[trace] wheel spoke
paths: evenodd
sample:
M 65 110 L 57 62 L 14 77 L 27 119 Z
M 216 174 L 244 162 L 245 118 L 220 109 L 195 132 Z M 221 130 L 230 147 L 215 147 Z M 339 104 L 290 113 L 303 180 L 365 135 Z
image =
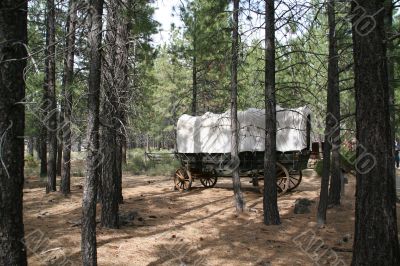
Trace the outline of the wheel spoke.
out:
M 180 180 L 184 180 L 185 178 L 183 174 L 182 175 L 181 171 L 180 169 L 177 173 L 178 176 Z

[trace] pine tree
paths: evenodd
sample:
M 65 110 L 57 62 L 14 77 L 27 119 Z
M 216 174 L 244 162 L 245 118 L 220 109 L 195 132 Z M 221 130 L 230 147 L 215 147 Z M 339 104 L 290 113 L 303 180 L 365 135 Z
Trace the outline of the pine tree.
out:
M 82 261 L 84 265 L 97 265 L 96 223 L 96 202 L 99 173 L 99 164 L 101 160 L 101 156 L 99 153 L 99 118 L 101 67 L 102 19 L 104 0 L 90 0 L 88 8 L 90 27 L 88 38 L 90 53 L 90 64 L 88 84 L 88 109 L 87 132 L 87 141 L 88 139 L 86 166 L 87 168 L 83 194 L 82 213 L 82 222 L 81 243 Z
M 277 225 L 281 223 L 277 203 L 276 172 L 276 112 L 275 83 L 275 7 L 274 0 L 266 0 L 265 3 L 265 129 L 266 133 L 265 138 L 264 173 L 264 191 L 263 200 L 264 222 L 267 225 Z
M 396 208 L 396 200 L 393 147 L 390 118 L 388 74 L 386 52 L 386 36 L 384 20 L 385 12 L 381 12 L 384 7 L 383 1 L 366 0 L 361 2 L 352 2 L 352 34 L 353 40 L 356 101 L 356 117 L 357 127 L 356 131 L 358 164 L 356 164 L 357 174 L 355 224 L 352 265 L 400 265 L 400 260 Z M 372 16 L 375 22 L 373 28 L 370 20 Z
M 27 265 L 26 248 L 24 244 L 23 203 L 24 165 L 24 143 L 25 109 L 23 104 L 21 104 L 25 96 L 25 85 L 24 72 L 26 65 L 27 25 L 27 12 L 28 6 L 26 0 L 4 0 L 0 2 L 0 82 L 0 124 L 1 146 L 0 154 L 1 158 L 0 177 L 0 265 Z

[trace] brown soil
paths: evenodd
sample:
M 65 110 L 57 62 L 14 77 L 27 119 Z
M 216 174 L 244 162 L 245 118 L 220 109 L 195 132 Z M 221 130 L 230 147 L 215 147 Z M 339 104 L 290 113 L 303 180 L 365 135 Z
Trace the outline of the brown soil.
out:
M 124 176 L 123 191 L 125 202 L 120 208 L 121 215 L 134 214 L 134 220 L 124 225 L 118 231 L 98 227 L 97 236 L 99 265 L 312 265 L 317 262 L 321 265 L 328 264 L 334 260 L 342 260 L 343 264 L 337 265 L 347 265 L 351 262 L 352 239 L 353 235 L 355 178 L 350 176 L 342 206 L 328 210 L 328 225 L 320 229 L 316 224 L 316 213 L 317 203 L 313 203 L 310 214 L 294 214 L 294 201 L 299 198 L 307 198 L 317 202 L 320 180 L 311 170 L 305 170 L 303 182 L 295 191 L 278 198 L 282 224 L 278 226 L 263 226 L 262 198 L 256 189 L 252 187 L 247 178 L 242 179 L 247 212 L 241 215 L 236 215 L 233 205 L 233 193 L 230 179 L 220 179 L 214 189 L 204 189 L 198 181 L 194 183 L 194 187 L 189 193 L 180 193 L 173 190 L 171 177 Z M 72 195 L 65 199 L 60 193 L 44 194 L 44 183 L 31 176 L 27 181 L 24 192 L 24 219 L 29 260 L 29 265 L 80 265 L 80 229 L 79 222 L 81 214 L 82 178 L 74 178 L 73 183 Z M 309 246 L 310 240 L 314 243 Z

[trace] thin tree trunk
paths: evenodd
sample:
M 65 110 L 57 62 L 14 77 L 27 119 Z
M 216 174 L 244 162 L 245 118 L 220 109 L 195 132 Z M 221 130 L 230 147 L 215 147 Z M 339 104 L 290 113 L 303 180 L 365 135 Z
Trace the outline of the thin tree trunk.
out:
M 197 93 L 198 95 L 197 88 L 197 53 L 196 49 L 197 45 L 197 37 L 196 24 L 197 22 L 196 17 L 196 13 L 194 18 L 195 28 L 192 38 L 193 36 L 193 55 L 192 64 L 193 62 L 192 69 L 192 111 L 192 115 L 196 117 L 197 111 Z
M 127 15 L 130 11 L 126 9 L 128 5 L 128 0 L 120 2 L 113 2 L 108 5 L 107 14 L 107 30 L 105 47 L 106 47 L 105 61 L 103 63 L 103 85 L 105 98 L 102 110 L 103 126 L 102 132 L 101 145 L 104 152 L 104 158 L 102 168 L 102 191 L 101 195 L 102 209 L 102 226 L 109 228 L 119 228 L 119 223 L 118 206 L 122 200 L 122 138 L 124 133 L 122 123 L 124 123 L 124 110 L 128 84 L 127 81 L 128 50 L 127 51 L 128 35 L 127 29 L 128 21 Z
M 49 149 L 47 171 L 48 178 L 46 190 L 46 194 L 52 191 L 56 191 L 56 177 L 57 143 L 57 110 L 56 93 L 55 89 L 56 85 L 55 74 L 56 69 L 55 60 L 55 9 L 54 0 L 47 0 L 47 22 L 49 33 L 49 44 L 48 48 L 49 52 L 48 71 L 48 95 L 49 99 L 50 111 L 48 115 L 48 131 Z
M 34 155 L 34 138 L 33 136 L 29 136 L 28 139 L 28 145 L 27 143 L 28 149 L 28 154 L 33 157 Z
M 122 164 L 125 165 L 127 164 L 127 142 L 125 134 L 122 137 L 122 141 L 121 139 L 122 145 L 122 152 L 121 150 L 122 156 Z
M 390 119 L 391 129 L 391 135 L 392 143 L 395 144 L 397 130 L 396 123 L 396 119 L 395 82 L 395 51 L 393 40 L 391 40 L 394 31 L 393 26 L 393 4 L 392 0 L 385 0 L 385 25 L 386 29 L 387 49 L 388 78 L 389 94 Z M 393 176 L 396 177 L 396 168 L 393 168 Z M 395 150 L 394 144 L 393 146 L 392 153 L 395 154 Z
M 122 160 L 123 162 L 122 155 L 122 151 L 121 140 L 120 136 L 117 140 L 116 160 L 116 178 L 117 176 L 116 183 L 116 195 L 118 203 L 121 204 L 123 203 L 122 184 Z
M 116 135 L 115 131 L 111 126 L 107 125 L 108 126 L 102 126 L 101 135 L 101 150 L 103 154 L 101 177 L 101 192 L 99 195 L 101 203 L 101 226 L 108 228 L 119 228 L 118 205 L 118 201 L 116 193 L 117 189 L 116 150 L 117 146 Z M 103 113 L 102 118 L 103 122 L 108 120 Z M 105 105 L 110 99 L 106 98 L 103 102 Z M 107 108 L 106 110 L 111 110 Z M 109 114 L 106 116 L 110 116 Z
M 43 86 L 42 105 L 42 111 L 43 109 L 42 118 L 42 122 L 40 130 L 40 177 L 47 177 L 47 117 L 49 109 L 49 97 L 48 93 L 49 87 L 48 88 L 49 70 L 49 26 L 47 14 L 45 20 L 46 20 L 45 45 L 44 53 L 45 55 L 45 69 Z M 46 15 L 48 8 L 46 5 Z
M 76 0 L 70 0 L 69 5 L 67 21 L 67 25 L 66 54 L 64 64 L 64 75 L 63 79 L 64 93 L 64 114 L 63 137 L 63 159 L 62 166 L 61 187 L 60 189 L 63 194 L 66 195 L 70 193 L 70 184 L 71 162 L 71 125 L 72 103 L 73 100 L 72 95 L 72 87 L 74 76 L 74 58 L 75 40 L 76 24 L 77 4 Z
M 101 72 L 101 54 L 102 26 L 103 0 L 89 0 L 88 12 L 91 25 L 88 37 L 88 41 L 90 49 L 89 84 L 88 99 L 87 142 L 87 161 L 86 159 L 87 170 L 83 194 L 82 213 L 82 238 L 81 242 L 82 262 L 85 265 L 97 265 L 96 225 L 96 201 L 98 181 L 98 175 L 99 171 L 98 166 L 101 160 L 99 152 L 99 103 Z
M 24 105 L 20 103 L 24 100 L 25 94 L 25 77 L 24 72 L 26 65 L 26 61 L 27 53 L 24 47 L 27 43 L 27 12 L 28 6 L 26 0 L 1 0 L 0 5 L 0 56 L 1 60 L 0 65 L 0 125 L 1 147 L 0 152 L 1 156 L 0 179 L 0 265 L 27 265 L 26 248 L 24 244 L 23 201 L 24 166 L 24 142 L 25 112 Z
M 264 191 L 263 200 L 264 222 L 267 225 L 277 225 L 281 223 L 277 202 L 276 173 L 276 110 L 275 87 L 275 9 L 274 0 L 266 0 L 265 3 L 266 7 L 265 14 L 265 120 L 266 124 L 265 125 L 266 134 L 265 138 L 264 173 Z
M 243 195 L 241 189 L 241 185 L 239 171 L 240 160 L 239 159 L 239 140 L 238 136 L 239 134 L 237 110 L 237 98 L 238 76 L 237 70 L 238 66 L 238 51 L 239 39 L 238 30 L 239 8 L 239 0 L 234 0 L 233 13 L 232 57 L 231 87 L 231 130 L 232 134 L 231 143 L 231 165 L 233 181 L 234 197 L 235 197 L 236 209 L 237 212 L 244 212 L 244 202 Z
M 196 63 L 197 65 L 197 59 L 195 54 L 193 57 L 192 76 L 192 114 L 194 116 L 196 116 L 197 112 L 197 68 Z
M 62 159 L 63 143 L 62 141 L 63 137 L 63 131 L 60 127 L 57 132 L 57 153 L 56 170 L 56 174 L 57 176 L 61 176 Z M 62 111 L 58 112 L 58 124 L 59 126 L 63 125 L 64 121 L 63 123 L 64 109 L 65 99 L 61 99 L 61 110 Z M 62 95 L 65 95 L 64 88 L 62 90 Z
M 40 135 L 35 137 L 34 138 L 34 149 L 35 157 L 36 159 L 40 159 Z
M 329 114 L 332 115 L 335 123 L 333 126 L 330 138 L 332 153 L 331 180 L 329 190 L 329 204 L 334 205 L 340 205 L 341 193 L 341 173 L 340 150 L 341 141 L 340 140 L 340 100 L 339 79 L 338 50 L 337 45 L 336 30 L 335 7 L 335 0 L 329 0 L 328 5 L 329 40 L 329 52 L 328 75 L 328 89 L 329 93 L 328 101 L 331 101 L 331 110 L 327 110 Z
M 335 2 L 330 0 L 326 5 L 328 15 L 329 31 L 328 86 L 327 97 L 327 110 L 325 130 L 325 139 L 323 153 L 323 171 L 321 181 L 321 185 L 320 196 L 317 214 L 317 221 L 319 225 L 324 225 L 326 222 L 326 213 L 329 201 L 335 204 L 340 204 L 340 175 L 341 177 L 339 148 L 340 144 L 340 133 L 339 118 L 340 114 L 339 109 L 339 100 L 338 59 L 335 30 L 336 30 L 335 21 Z M 330 191 L 328 191 L 330 174 L 331 176 L 331 182 Z M 332 167 L 331 164 L 331 150 L 332 152 Z
M 323 150 L 323 167 L 322 171 L 321 184 L 320 195 L 317 214 L 317 221 L 318 225 L 324 225 L 326 222 L 326 213 L 328 205 L 328 201 L 329 193 L 328 195 L 329 185 L 330 164 L 331 156 L 330 157 L 331 149 L 331 145 L 329 137 L 330 125 L 330 120 L 331 116 L 327 116 L 326 119 L 325 138 Z
M 78 138 L 77 149 L 77 151 L 80 152 L 82 151 L 82 138 L 80 135 Z
M 121 50 L 118 66 L 122 67 L 120 70 L 122 82 L 120 85 L 120 93 L 117 111 L 117 116 L 120 121 L 117 125 L 117 144 L 118 146 L 116 159 L 117 181 L 117 195 L 119 204 L 123 204 L 122 183 L 122 166 L 127 164 L 127 160 L 126 156 L 127 144 L 126 119 L 126 103 L 129 92 L 129 67 L 128 69 L 129 61 L 129 35 L 132 28 L 132 23 L 130 19 L 133 15 L 133 0 L 124 0 L 122 6 L 123 8 L 121 13 L 124 14 L 121 18 L 118 28 L 117 43 Z
M 384 5 L 383 1 L 365 0 L 357 3 L 352 2 L 352 10 L 354 17 L 352 21 L 352 33 L 353 41 L 356 101 L 356 137 L 358 141 L 356 154 L 358 159 L 356 164 L 357 174 L 355 224 L 352 265 L 400 265 L 400 253 L 398 235 L 396 207 L 396 195 L 394 169 L 394 159 L 390 117 L 390 108 L 388 104 L 390 95 L 388 77 L 385 36 L 386 36 L 384 22 L 385 12 L 381 12 Z M 366 22 L 360 24 L 360 11 L 372 16 L 376 24 L 374 27 L 364 27 Z

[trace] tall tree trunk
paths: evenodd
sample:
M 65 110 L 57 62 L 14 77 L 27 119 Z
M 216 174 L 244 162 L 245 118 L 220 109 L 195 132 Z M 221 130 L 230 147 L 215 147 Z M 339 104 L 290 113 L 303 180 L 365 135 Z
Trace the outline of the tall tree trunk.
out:
M 108 228 L 119 228 L 118 206 L 117 189 L 116 151 L 117 148 L 116 133 L 110 125 L 102 126 L 101 135 L 101 150 L 103 154 L 101 177 L 101 192 L 99 195 L 101 203 L 101 226 Z M 102 118 L 103 123 L 108 120 L 110 114 L 108 114 L 106 118 L 103 111 Z M 107 98 L 103 100 L 104 106 L 111 99 Z M 107 108 L 106 110 L 111 110 Z
M 98 166 L 101 159 L 99 152 L 99 103 L 101 72 L 101 54 L 102 26 L 103 0 L 89 0 L 88 12 L 91 25 L 88 37 L 88 41 L 90 49 L 89 84 L 88 99 L 87 142 L 87 157 L 86 161 L 87 169 L 83 194 L 82 213 L 82 238 L 81 243 L 82 261 L 84 265 L 97 265 L 96 227 L 96 201 L 98 181 L 98 175 L 99 171 Z
M 237 98 L 238 76 L 237 70 L 238 68 L 238 56 L 239 36 L 238 32 L 239 6 L 239 0 L 234 0 L 233 13 L 233 24 L 232 47 L 232 52 L 231 87 L 231 132 L 232 136 L 231 141 L 231 162 L 233 182 L 233 186 L 237 212 L 244 212 L 244 202 L 243 195 L 241 189 L 241 185 L 239 171 L 239 166 L 240 162 L 239 157 L 239 139 L 238 137 L 239 133 L 237 109 Z
M 392 143 L 394 144 L 396 139 L 396 134 L 397 130 L 396 123 L 396 113 L 395 90 L 395 69 L 394 46 L 392 38 L 394 29 L 393 28 L 393 4 L 392 0 L 385 0 L 385 20 L 387 47 L 387 53 L 388 75 L 389 97 L 390 116 L 391 132 Z M 393 168 L 393 174 L 396 178 L 396 168 Z M 395 152 L 395 148 L 393 144 L 393 151 L 392 149 L 393 155 Z
M 330 138 L 332 153 L 331 180 L 329 190 L 329 204 L 334 205 L 340 205 L 341 193 L 341 172 L 340 149 L 341 142 L 340 139 L 340 101 L 339 78 L 339 72 L 338 51 L 336 33 L 335 4 L 335 0 L 329 0 L 328 5 L 329 40 L 329 52 L 328 75 L 328 95 L 329 93 L 328 101 L 331 101 L 330 110 L 328 110 L 328 114 L 332 115 L 335 123 L 332 129 Z
M 121 198 L 121 175 L 122 171 L 121 156 L 122 151 L 121 146 L 121 122 L 124 120 L 123 115 L 124 101 L 126 86 L 125 82 L 126 78 L 127 52 L 126 48 L 127 38 L 122 38 L 127 34 L 125 27 L 126 21 L 124 18 L 127 13 L 124 7 L 127 1 L 122 2 L 113 2 L 108 5 L 107 12 L 107 31 L 105 45 L 105 54 L 103 63 L 102 82 L 102 86 L 104 89 L 104 98 L 102 110 L 102 127 L 101 146 L 104 156 L 102 167 L 101 184 L 101 199 L 102 207 L 101 220 L 102 226 L 109 228 L 119 228 L 118 206 Z
M 36 155 L 35 157 L 36 159 L 40 159 L 40 140 L 39 142 L 40 136 L 36 136 L 35 138 L 34 136 L 34 154 Z
M 323 167 L 322 171 L 321 184 L 320 195 L 317 214 L 317 221 L 318 225 L 324 225 L 326 222 L 326 213 L 328 205 L 328 200 L 329 194 L 328 196 L 330 167 L 331 155 L 331 145 L 329 137 L 329 133 L 331 129 L 330 125 L 332 116 L 327 116 L 326 118 L 325 137 L 323 149 Z
M 125 165 L 127 164 L 127 141 L 125 133 L 122 137 L 121 143 L 122 145 L 122 152 L 121 150 L 122 156 L 122 164 Z
M 197 37 L 196 24 L 197 22 L 196 17 L 196 13 L 194 16 L 195 29 L 192 37 L 193 39 L 193 46 L 192 73 L 192 104 L 191 109 L 193 117 L 194 116 L 196 116 L 197 112 L 197 96 L 198 92 L 197 85 L 197 49 L 196 51 L 197 43 Z
M 48 131 L 49 149 L 47 171 L 48 178 L 46 190 L 46 194 L 52 191 L 56 191 L 56 171 L 57 149 L 57 113 L 56 90 L 55 92 L 56 85 L 55 74 L 56 68 L 55 61 L 55 9 L 54 0 L 47 0 L 47 20 L 49 40 L 49 44 L 48 48 L 49 52 L 48 59 L 48 95 L 50 110 L 48 116 Z
M 62 128 L 58 128 L 57 135 L 57 153 L 56 170 L 56 174 L 57 176 L 61 176 L 62 159 L 63 141 L 62 143 L 63 136 L 63 132 Z M 60 126 L 64 124 L 63 120 L 65 120 L 63 118 L 65 99 L 60 99 L 61 103 L 61 111 L 56 113 L 58 113 L 58 125 Z M 65 95 L 64 88 L 62 90 L 62 95 Z
M 24 45 L 27 45 L 27 12 L 28 6 L 26 0 L 1 0 L 0 5 L 0 94 L 0 140 L 1 146 L 0 151 L 2 162 L 0 170 L 0 265 L 27 265 L 26 249 L 24 245 L 23 200 L 24 166 L 24 142 L 25 112 L 24 105 L 20 103 L 24 100 L 25 94 L 24 72 L 26 65 L 26 58 L 27 54 Z
M 195 116 L 196 116 L 197 112 L 197 68 L 196 63 L 197 65 L 197 59 L 195 54 L 193 57 L 192 76 L 192 115 Z
M 399 247 L 396 208 L 396 195 L 394 169 L 394 159 L 390 117 L 388 71 L 387 66 L 385 37 L 386 37 L 384 21 L 385 14 L 382 10 L 384 6 L 383 1 L 365 0 L 357 3 L 352 1 L 353 23 L 352 32 L 353 41 L 356 100 L 356 137 L 358 141 L 357 146 L 357 174 L 355 224 L 352 265 L 400 265 L 400 251 Z M 372 23 L 366 15 L 371 16 L 376 24 L 365 28 L 366 23 Z
M 77 151 L 80 152 L 82 151 L 82 138 L 80 135 L 78 138 L 77 149 Z
M 124 0 L 121 5 L 122 9 L 120 13 L 125 14 L 121 18 L 121 20 L 118 25 L 117 36 L 117 43 L 121 50 L 117 64 L 121 67 L 120 72 L 122 82 L 120 83 L 119 98 L 117 105 L 117 116 L 120 122 L 117 125 L 117 153 L 116 160 L 117 182 L 117 191 L 118 203 L 123 204 L 122 183 L 122 164 L 126 165 L 126 148 L 127 142 L 126 121 L 126 103 L 129 93 L 129 62 L 129 34 L 132 28 L 131 18 L 133 15 L 134 9 L 133 4 L 133 0 Z
M 28 139 L 28 145 L 27 143 L 28 149 L 28 154 L 33 157 L 34 155 L 34 138 L 33 136 L 29 136 Z
M 267 225 L 277 225 L 281 223 L 277 203 L 276 172 L 276 110 L 275 87 L 275 9 L 274 0 L 266 0 L 265 3 L 265 60 L 265 128 L 266 132 L 265 141 L 264 170 L 264 191 L 263 200 L 264 222 Z
M 74 78 L 74 60 L 75 40 L 77 9 L 77 4 L 76 0 L 70 0 L 69 5 L 66 29 L 67 34 L 66 43 L 66 54 L 64 64 L 64 75 L 63 79 L 64 93 L 64 115 L 63 138 L 63 157 L 62 168 L 61 185 L 60 189 L 63 194 L 66 195 L 70 193 L 70 183 L 71 161 L 71 125 L 72 103 L 73 100 L 72 95 L 72 86 Z
M 331 183 L 331 193 L 339 193 L 339 205 L 340 203 L 340 156 L 339 152 L 340 140 L 340 127 L 338 123 L 340 119 L 337 118 L 339 106 L 338 75 L 338 64 L 336 38 L 335 32 L 336 28 L 335 23 L 335 2 L 331 0 L 327 4 L 327 8 L 329 28 L 329 46 L 328 79 L 327 102 L 327 110 L 325 130 L 325 139 L 323 151 L 323 171 L 321 181 L 321 185 L 320 196 L 317 215 L 317 221 L 320 226 L 326 223 L 326 213 L 328 205 L 329 197 L 328 191 L 330 174 L 333 174 L 331 179 L 334 184 Z M 334 160 L 333 163 L 333 167 L 331 167 L 331 152 L 333 146 L 335 150 L 332 155 Z M 337 181 L 339 185 L 339 191 L 336 191 L 337 187 Z
M 116 160 L 116 178 L 117 176 L 116 183 L 116 195 L 118 203 L 121 204 L 123 203 L 122 184 L 122 165 L 123 161 L 122 144 L 122 135 L 118 133 L 117 140 Z
M 47 117 L 49 109 L 49 97 L 48 93 L 49 87 L 48 88 L 49 70 L 49 25 L 48 21 L 47 12 L 48 7 L 46 5 L 46 16 L 45 21 L 46 19 L 45 43 L 45 47 L 44 51 L 45 57 L 44 67 L 45 69 L 43 86 L 42 105 L 42 116 L 41 118 L 42 122 L 40 130 L 40 177 L 47 177 Z

